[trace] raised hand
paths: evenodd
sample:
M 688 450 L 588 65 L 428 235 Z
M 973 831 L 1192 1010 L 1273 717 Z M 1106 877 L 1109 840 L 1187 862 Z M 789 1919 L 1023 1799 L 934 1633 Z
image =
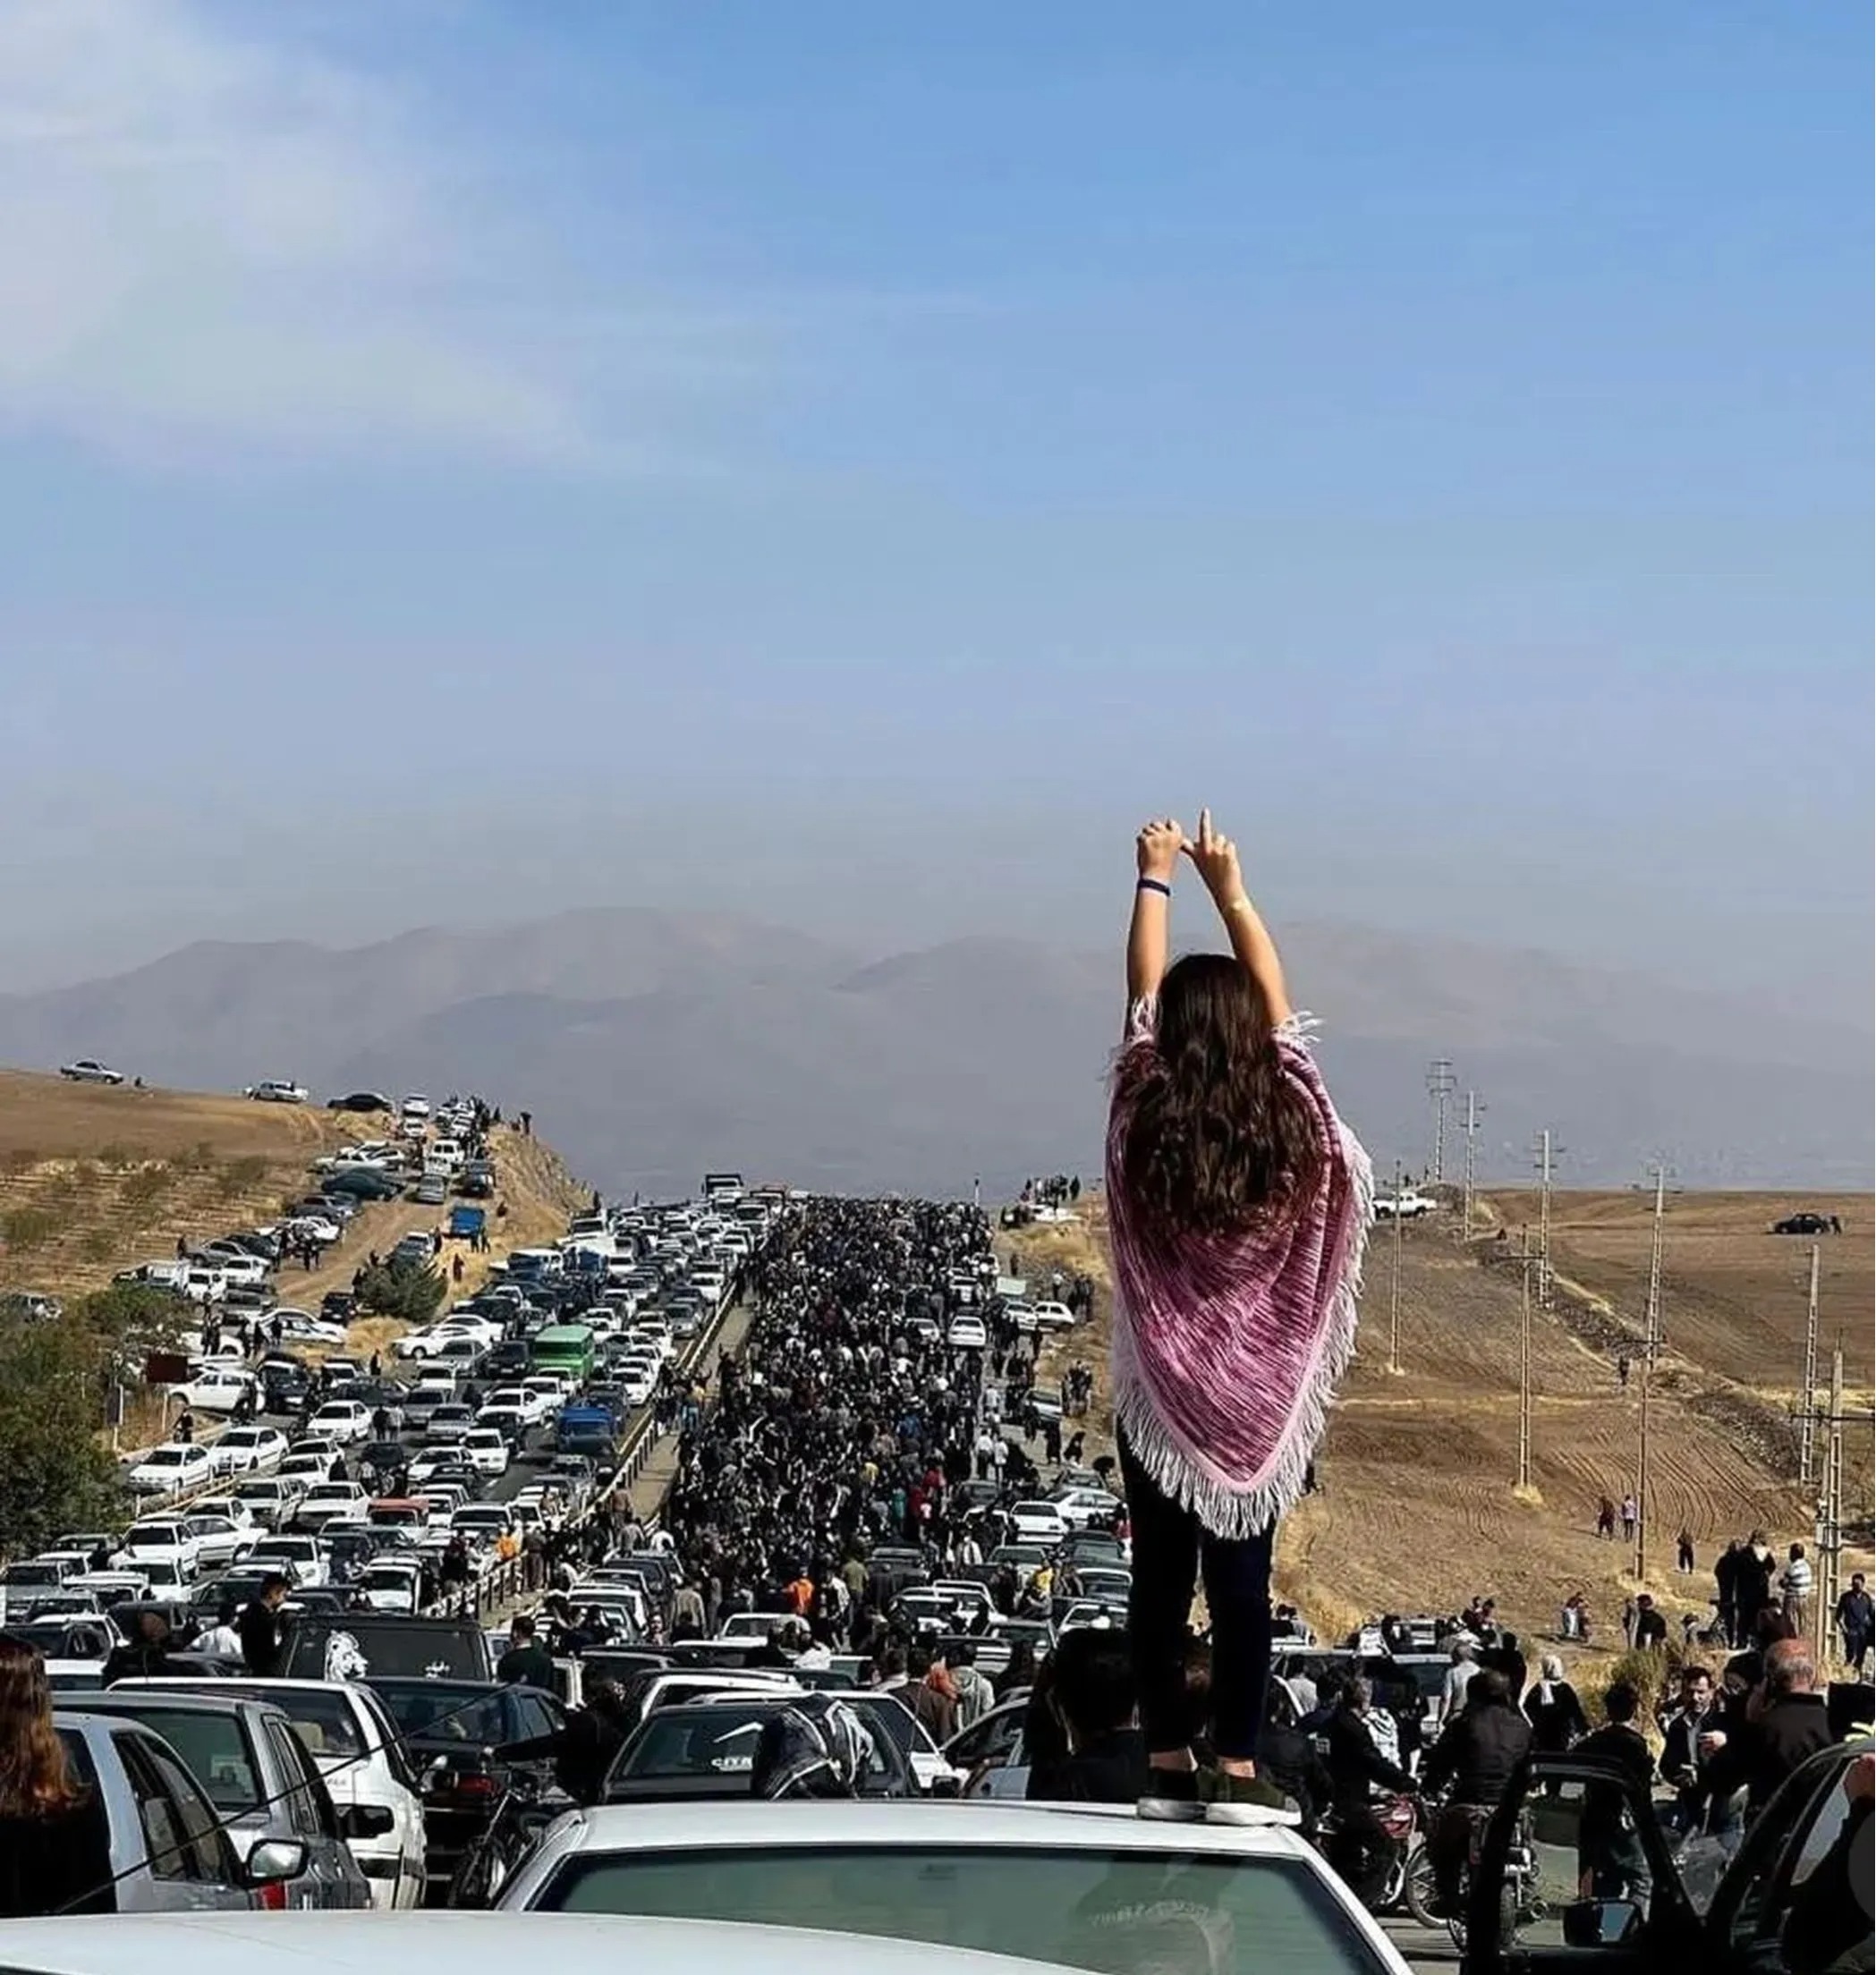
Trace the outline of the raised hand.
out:
M 1209 809 L 1201 809 L 1197 839 L 1184 841 L 1183 847 L 1221 909 L 1244 894 L 1236 847 L 1233 841 L 1214 829 Z
M 1181 847 L 1188 847 L 1182 825 L 1169 818 L 1150 820 L 1139 832 L 1136 841 L 1136 857 L 1139 876 L 1168 884 L 1176 872 Z

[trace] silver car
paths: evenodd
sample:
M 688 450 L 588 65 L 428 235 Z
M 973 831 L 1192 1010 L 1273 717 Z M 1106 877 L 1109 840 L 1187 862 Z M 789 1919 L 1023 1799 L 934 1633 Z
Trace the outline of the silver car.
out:
M 115 1907 L 121 1914 L 249 1910 L 263 1903 L 265 1886 L 303 1870 L 303 1848 L 270 1843 L 257 1845 L 244 1866 L 201 1789 L 165 1740 L 138 1721 L 60 1708 L 53 1717 L 77 1780 L 98 1796 L 107 1817 Z
M 370 1886 L 348 1847 L 346 1821 L 362 1813 L 336 1811 L 324 1783 L 283 1708 L 263 1700 L 152 1690 L 118 1689 L 85 1700 L 85 1712 L 139 1722 L 166 1741 L 200 1785 L 242 1857 L 266 1844 L 300 1847 L 305 1860 L 301 1871 L 270 1883 L 260 1899 L 264 1905 L 329 1910 L 363 1909 L 373 1905 Z

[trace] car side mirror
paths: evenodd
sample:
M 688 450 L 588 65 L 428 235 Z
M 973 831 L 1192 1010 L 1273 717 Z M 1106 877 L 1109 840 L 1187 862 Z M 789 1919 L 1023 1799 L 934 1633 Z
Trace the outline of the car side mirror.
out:
M 1574 1948 L 1604 1947 L 1627 1944 L 1640 1933 L 1642 1925 L 1640 1910 L 1634 1903 L 1623 1900 L 1583 1900 L 1566 1904 L 1560 1916 L 1565 1945 Z
M 307 1869 L 308 1847 L 300 1841 L 265 1839 L 254 1844 L 246 1860 L 246 1876 L 250 1886 L 260 1886 L 298 1878 Z
M 387 1835 L 395 1828 L 395 1818 L 392 1810 L 383 1805 L 354 1804 L 344 1808 L 339 1814 L 340 1834 L 346 1838 L 365 1840 Z

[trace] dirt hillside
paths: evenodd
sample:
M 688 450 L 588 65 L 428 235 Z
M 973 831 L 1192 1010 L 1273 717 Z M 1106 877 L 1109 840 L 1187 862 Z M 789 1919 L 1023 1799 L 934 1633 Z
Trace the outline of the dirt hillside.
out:
M 1596 1505 L 1605 1493 L 1617 1502 L 1634 1480 L 1639 1441 L 1639 1380 L 1619 1386 L 1615 1352 L 1578 1333 L 1584 1313 L 1576 1304 L 1532 1318 L 1532 1493 L 1517 1497 L 1519 1271 L 1490 1240 L 1463 1246 L 1450 1214 L 1403 1229 L 1400 1245 L 1401 1374 L 1388 1371 L 1388 1314 L 1396 1251 L 1391 1228 L 1378 1227 L 1369 1252 L 1359 1351 L 1335 1411 L 1319 1469 L 1321 1489 L 1287 1518 L 1279 1544 L 1278 1584 L 1329 1637 L 1382 1610 L 1452 1609 L 1485 1592 L 1523 1632 L 1549 1635 L 1561 1598 L 1581 1588 L 1607 1631 L 1634 1585 L 1626 1547 L 1594 1537 Z M 1777 1385 L 1778 1344 L 1767 1344 L 1762 1362 L 1727 1332 L 1723 1308 L 1696 1302 L 1704 1251 L 1692 1245 L 1669 1274 L 1680 1300 L 1668 1333 L 1679 1349 L 1725 1337 L 1724 1362 L 1758 1377 L 1736 1382 L 1691 1360 L 1666 1362 L 1651 1399 L 1651 1564 L 1646 1584 L 1671 1612 L 1705 1609 L 1711 1561 L 1727 1538 L 1762 1525 L 1778 1540 L 1810 1536 L 1809 1517 L 1783 1460 L 1776 1409 L 1756 1403 L 1750 1386 Z M 1014 1251 L 1031 1277 L 1054 1267 L 1093 1273 L 1101 1286 L 1095 1321 L 1051 1347 L 1045 1367 L 1086 1358 L 1099 1377 L 1090 1453 L 1111 1443 L 1105 1365 L 1112 1319 L 1099 1199 L 1082 1201 L 1081 1225 L 999 1234 L 999 1253 Z M 1742 1257 L 1773 1215 L 1753 1196 L 1694 1210 L 1714 1230 L 1713 1253 L 1736 1242 Z M 1612 1236 L 1601 1281 L 1613 1308 L 1641 1307 L 1627 1250 Z M 1691 1580 L 1673 1572 L 1674 1539 L 1684 1522 L 1693 1534 L 1702 1570 Z M 1575 1201 L 1559 1204 L 1558 1228 L 1575 1225 Z M 1795 1261 L 1801 1244 L 1762 1237 Z M 1775 1276 L 1779 1263 L 1754 1259 L 1752 1267 Z M 1867 1227 L 1869 1202 L 1850 1208 Z

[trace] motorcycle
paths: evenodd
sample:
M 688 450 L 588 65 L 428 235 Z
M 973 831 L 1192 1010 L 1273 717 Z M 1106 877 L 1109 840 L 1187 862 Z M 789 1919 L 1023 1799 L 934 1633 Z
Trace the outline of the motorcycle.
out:
M 1377 1917 L 1405 1909 L 1410 1902 L 1410 1883 L 1416 1874 L 1425 1880 L 1422 1900 L 1431 1898 L 1431 1878 L 1422 1838 L 1422 1811 L 1418 1798 L 1411 1794 L 1390 1794 L 1373 1804 L 1374 1827 L 1357 1833 L 1341 1828 L 1332 1811 L 1325 1817 L 1314 1835 L 1324 1856 L 1362 1904 Z
M 1466 1807 L 1469 1839 L 1458 1899 L 1451 1912 L 1434 1911 L 1435 1879 L 1422 1844 L 1418 1852 L 1420 1870 L 1408 1869 L 1404 1891 L 1408 1911 L 1418 1925 L 1436 1930 L 1443 1926 L 1460 1952 L 1466 1946 L 1473 1885 L 1490 1812 L 1481 1808 Z M 1498 1889 L 1498 1929 L 1500 1946 L 1507 1948 L 1515 1944 L 1520 1931 L 1542 1919 L 1547 1910 L 1540 1894 L 1540 1876 L 1533 1834 L 1528 1816 L 1521 1815 L 1507 1858 L 1504 1879 Z

